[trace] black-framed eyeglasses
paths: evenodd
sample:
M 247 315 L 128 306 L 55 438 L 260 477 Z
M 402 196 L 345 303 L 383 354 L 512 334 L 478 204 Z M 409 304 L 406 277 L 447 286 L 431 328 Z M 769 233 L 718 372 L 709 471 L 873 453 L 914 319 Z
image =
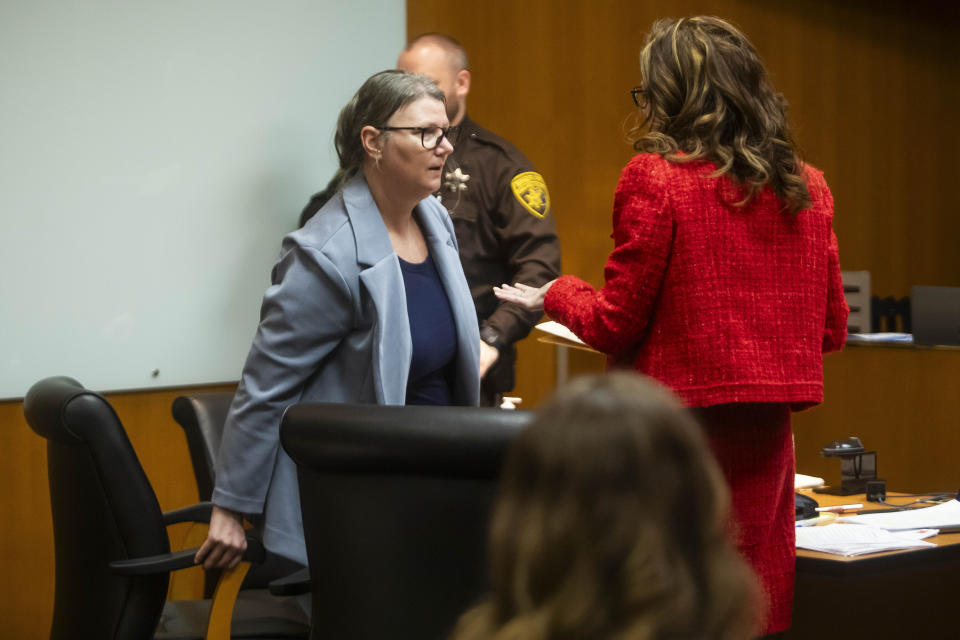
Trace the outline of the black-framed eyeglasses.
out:
M 450 141 L 451 145 L 455 144 L 457 136 L 459 132 L 459 127 L 392 127 L 385 126 L 376 128 L 385 131 L 415 131 L 420 133 L 421 143 L 424 149 L 428 150 L 432 150 L 438 147 L 442 142 L 444 138 Z
M 631 95 L 634 102 L 637 107 L 641 107 L 644 106 L 647 91 L 641 86 L 636 86 L 630 90 Z

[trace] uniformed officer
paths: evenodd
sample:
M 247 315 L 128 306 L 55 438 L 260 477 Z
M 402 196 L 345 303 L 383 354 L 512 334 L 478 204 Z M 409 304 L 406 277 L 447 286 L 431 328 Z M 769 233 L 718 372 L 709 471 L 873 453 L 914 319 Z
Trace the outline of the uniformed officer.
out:
M 451 125 L 459 127 L 454 152 L 447 158 L 441 197 L 453 219 L 461 260 L 477 311 L 481 332 L 481 404 L 497 406 L 503 394 L 514 388 L 515 342 L 527 336 L 541 314 L 526 311 L 517 305 L 498 301 L 491 290 L 495 284 L 521 282 L 539 286 L 560 276 L 560 248 L 546 184 L 524 155 L 509 142 L 474 123 L 465 112 L 471 77 L 465 51 L 457 41 L 445 35 L 432 33 L 415 38 L 400 55 L 397 68 L 429 76 L 445 94 L 447 114 Z

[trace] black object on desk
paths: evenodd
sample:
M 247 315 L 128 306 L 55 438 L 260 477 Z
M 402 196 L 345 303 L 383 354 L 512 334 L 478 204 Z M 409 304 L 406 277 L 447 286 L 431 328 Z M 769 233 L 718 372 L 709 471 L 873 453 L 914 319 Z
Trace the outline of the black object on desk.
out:
M 799 493 L 795 493 L 795 520 L 803 520 L 813 518 L 817 516 L 817 512 L 816 509 L 819 505 L 816 500 L 808 496 Z
M 875 479 L 866 481 L 866 487 L 865 492 L 867 501 L 883 503 L 886 501 L 886 487 L 885 480 L 879 479 Z
M 849 495 L 866 492 L 868 482 L 877 480 L 877 453 L 873 451 L 867 451 L 858 437 L 853 436 L 843 440 L 832 441 L 822 448 L 821 453 L 824 457 L 839 457 L 841 461 L 841 483 L 839 487 L 817 487 L 814 492 L 835 495 Z
M 911 307 L 911 299 L 907 297 L 897 299 L 892 296 L 881 298 L 875 295 L 871 299 L 870 321 L 871 325 L 870 331 L 874 333 L 883 332 L 899 332 L 910 333 L 912 320 Z

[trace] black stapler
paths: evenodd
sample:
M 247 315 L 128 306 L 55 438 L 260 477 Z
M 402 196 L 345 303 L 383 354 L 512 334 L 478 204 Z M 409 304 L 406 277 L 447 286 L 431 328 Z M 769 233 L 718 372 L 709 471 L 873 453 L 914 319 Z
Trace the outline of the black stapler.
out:
M 795 493 L 795 520 L 802 520 L 812 518 L 817 516 L 816 509 L 819 505 L 817 501 L 810 497 L 799 493 Z

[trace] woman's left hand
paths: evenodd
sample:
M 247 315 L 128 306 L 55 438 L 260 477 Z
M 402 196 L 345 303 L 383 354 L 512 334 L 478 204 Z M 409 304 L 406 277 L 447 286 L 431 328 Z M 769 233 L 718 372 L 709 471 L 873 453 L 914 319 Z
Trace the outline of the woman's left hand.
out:
M 502 300 L 515 303 L 531 311 L 542 311 L 545 297 L 547 292 L 556 280 L 553 280 L 538 288 L 520 283 L 515 283 L 514 285 L 504 284 L 499 287 L 494 286 L 493 290 L 496 297 Z

